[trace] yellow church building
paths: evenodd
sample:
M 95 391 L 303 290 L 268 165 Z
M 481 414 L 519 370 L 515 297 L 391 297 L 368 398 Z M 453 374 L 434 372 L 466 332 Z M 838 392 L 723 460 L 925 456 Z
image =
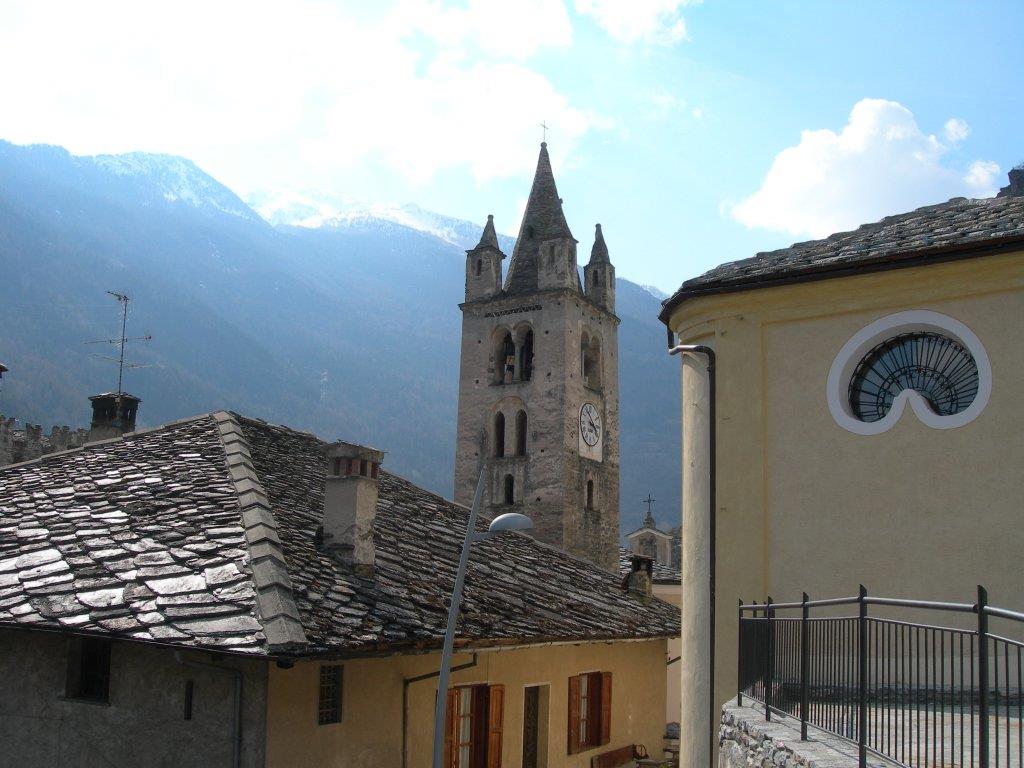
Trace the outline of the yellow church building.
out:
M 954 199 L 827 237 L 722 265 L 685 283 L 664 304 L 661 318 L 669 330 L 669 346 L 682 355 L 683 470 L 681 766 L 706 768 L 713 759 L 721 705 L 737 694 L 737 600 L 800 601 L 802 591 L 820 599 L 852 595 L 862 583 L 876 596 L 973 603 L 979 583 L 986 586 L 992 602 L 1016 612 L 1024 610 L 1024 583 L 1020 563 L 1024 532 L 1024 400 L 1024 170 L 1016 169 L 999 195 L 989 199 Z

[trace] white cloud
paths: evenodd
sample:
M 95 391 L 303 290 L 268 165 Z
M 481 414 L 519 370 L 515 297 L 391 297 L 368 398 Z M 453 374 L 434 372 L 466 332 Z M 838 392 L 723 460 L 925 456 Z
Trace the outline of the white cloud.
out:
M 658 45 L 671 45 L 687 38 L 686 24 L 680 13 L 680 7 L 696 3 L 688 0 L 605 0 L 576 0 L 575 9 L 577 13 L 591 17 L 611 36 L 618 41 L 629 44 L 641 42 Z
M 181 0 L 170 14 L 163 6 L 114 0 L 101 4 L 69 2 L 60 7 L 61 24 L 53 24 L 54 7 L 36 2 L 4 7 L 0 35 L 0 70 L 19 76 L 0 78 L 0 137 L 19 143 L 50 142 L 80 153 L 119 152 L 136 149 L 183 154 L 242 191 L 263 186 L 329 186 L 359 163 L 364 169 L 382 163 L 418 183 L 449 167 L 469 168 L 478 180 L 531 171 L 543 119 L 553 128 L 552 149 L 564 157 L 580 137 L 607 121 L 574 104 L 527 60 L 540 50 L 563 50 L 572 44 L 572 28 L 561 0 L 474 0 L 453 9 L 433 0 L 402 0 L 388 7 L 303 0 L 288 3 Z
M 970 133 L 970 127 L 964 120 L 957 118 L 951 118 L 944 124 L 944 135 L 948 142 L 955 143 L 960 142 L 968 137 Z
M 820 238 L 923 205 L 943 201 L 954 196 L 984 197 L 993 194 L 999 167 L 991 161 L 977 161 L 965 172 L 945 163 L 948 148 L 934 135 L 922 132 L 909 109 L 896 102 L 878 99 L 863 99 L 854 106 L 847 123 L 838 134 L 828 129 L 802 131 L 800 143 L 777 154 L 758 191 L 732 208 L 732 217 L 749 227 L 760 227 Z

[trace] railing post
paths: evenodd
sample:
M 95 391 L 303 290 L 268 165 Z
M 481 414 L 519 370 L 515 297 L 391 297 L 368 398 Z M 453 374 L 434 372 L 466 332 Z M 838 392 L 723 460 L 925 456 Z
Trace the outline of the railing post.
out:
M 809 628 L 808 624 L 809 614 L 808 602 L 809 598 L 805 591 L 802 598 L 800 653 L 800 706 L 801 740 L 807 741 L 807 731 L 809 700 L 809 682 L 808 678 L 809 658 Z
M 771 711 L 773 686 L 774 666 L 774 633 L 772 599 L 769 594 L 766 602 L 765 611 L 767 623 L 767 649 L 765 695 L 765 703 L 766 721 L 771 721 Z
M 980 698 L 979 715 L 979 768 L 987 768 L 989 764 L 989 670 L 988 633 L 988 616 L 985 609 L 988 603 L 987 590 L 982 586 L 978 584 L 976 609 L 978 616 L 978 686 Z
M 743 677 L 743 655 L 744 651 L 743 644 L 744 637 L 743 624 L 743 611 L 742 607 L 743 603 L 742 598 L 738 598 L 738 605 L 737 642 L 737 705 L 742 707 Z
M 860 768 L 865 768 L 867 761 L 866 745 L 867 741 L 867 664 L 868 656 L 867 639 L 868 635 L 867 626 L 867 605 L 866 600 L 867 592 L 864 586 L 860 584 L 858 600 L 859 609 L 858 622 L 858 651 L 859 661 L 858 665 L 859 689 L 858 716 L 859 723 L 858 730 L 858 744 L 859 764 Z

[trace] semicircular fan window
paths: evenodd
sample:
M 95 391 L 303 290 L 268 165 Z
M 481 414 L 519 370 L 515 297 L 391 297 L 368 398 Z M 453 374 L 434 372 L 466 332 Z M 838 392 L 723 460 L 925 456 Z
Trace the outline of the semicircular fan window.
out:
M 854 415 L 863 422 L 879 421 L 888 413 L 896 396 L 903 390 L 913 390 L 919 393 L 938 415 L 951 415 L 964 410 L 974 401 L 979 389 L 979 375 L 976 362 L 965 346 L 950 338 L 933 332 L 916 332 L 902 334 L 885 340 L 870 350 L 857 365 L 849 385 L 849 402 Z

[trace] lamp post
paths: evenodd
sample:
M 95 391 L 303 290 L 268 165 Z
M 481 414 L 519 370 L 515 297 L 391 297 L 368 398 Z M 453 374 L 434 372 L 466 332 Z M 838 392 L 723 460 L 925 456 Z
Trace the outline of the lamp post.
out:
M 470 512 L 456 576 L 447 621 L 446 631 L 443 644 L 435 713 L 433 755 L 432 768 L 442 768 L 443 734 L 446 717 L 447 692 L 454 638 L 471 543 L 487 540 L 505 532 L 528 530 L 533 529 L 533 522 L 526 516 L 519 513 L 505 513 L 493 519 L 486 533 L 475 533 L 475 524 L 483 493 L 485 477 L 483 471 L 479 478 Z

